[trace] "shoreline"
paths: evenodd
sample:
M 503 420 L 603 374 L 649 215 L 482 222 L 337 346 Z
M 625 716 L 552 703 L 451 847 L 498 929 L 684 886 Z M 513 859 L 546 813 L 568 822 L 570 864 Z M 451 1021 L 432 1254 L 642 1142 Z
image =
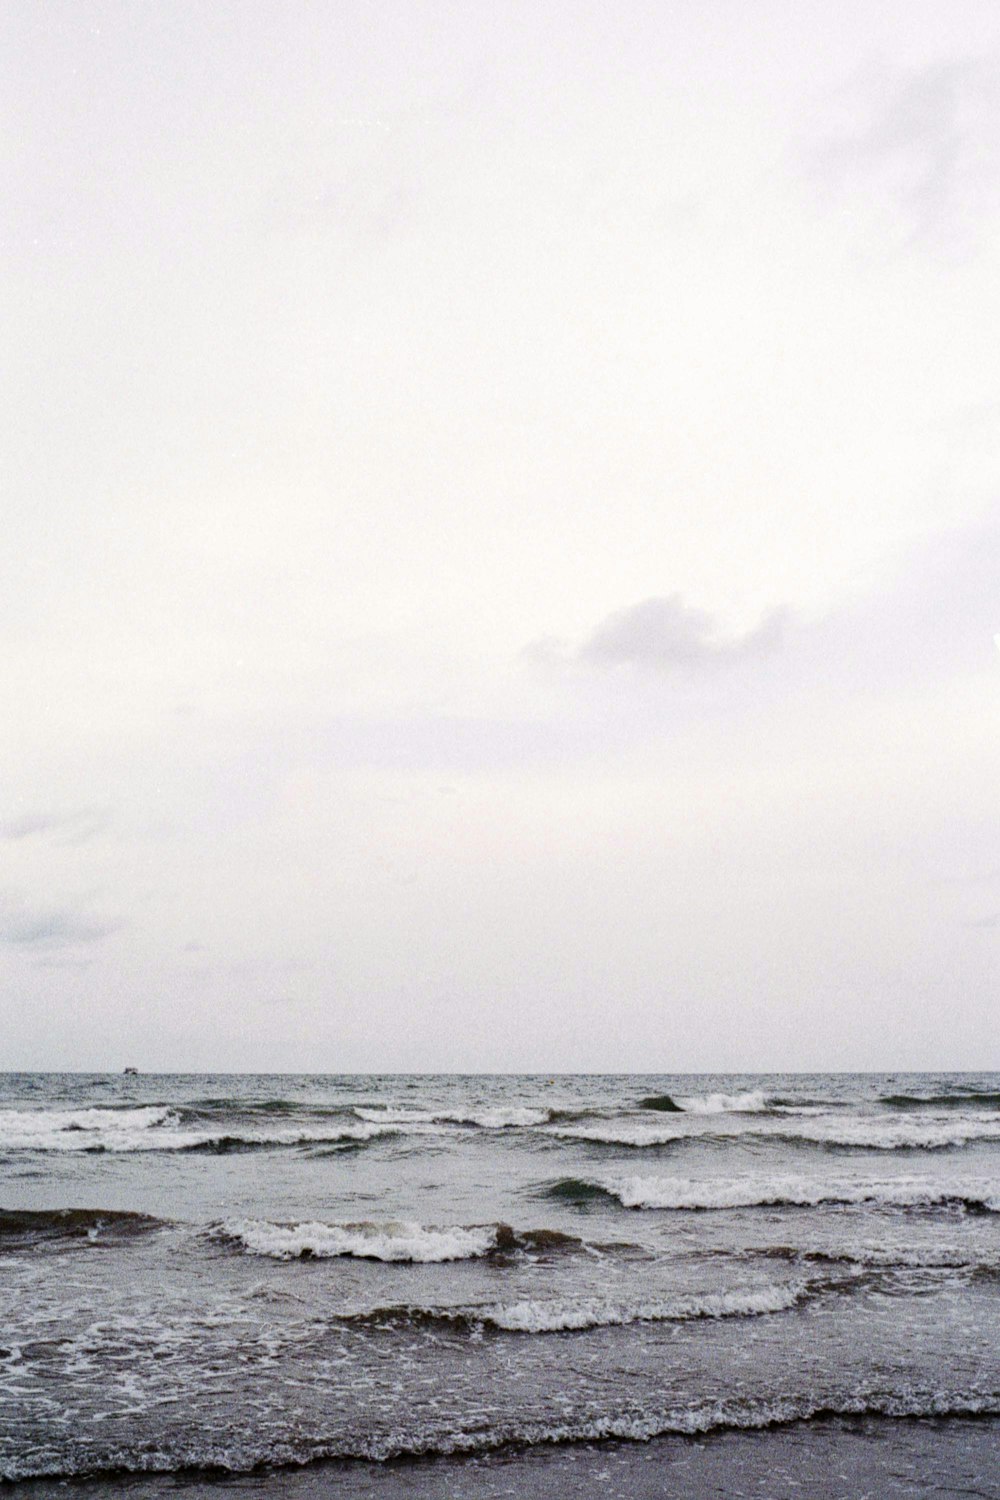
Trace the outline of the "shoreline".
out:
M 169 1495 L 191 1500 L 272 1500 L 438 1500 L 444 1496 L 472 1500 L 716 1500 L 774 1500 L 793 1495 L 799 1500 L 856 1500 L 871 1494 L 882 1500 L 905 1500 L 918 1495 L 1000 1497 L 1000 1416 L 987 1414 L 944 1417 L 823 1416 L 760 1429 L 729 1430 L 694 1436 L 671 1434 L 650 1439 L 501 1447 L 475 1455 L 430 1455 L 377 1461 L 321 1459 L 307 1465 L 236 1473 L 224 1470 L 175 1471 L 4 1481 L 3 1487 L 20 1500 L 54 1500 L 58 1496 L 89 1500 L 125 1495 L 131 1500 L 162 1500 Z

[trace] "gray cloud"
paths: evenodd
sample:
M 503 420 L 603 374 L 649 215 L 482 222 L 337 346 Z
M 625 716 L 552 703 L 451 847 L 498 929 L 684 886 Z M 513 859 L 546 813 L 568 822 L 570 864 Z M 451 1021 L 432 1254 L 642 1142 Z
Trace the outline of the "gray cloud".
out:
M 0 895 L 0 944 L 31 950 L 48 951 L 55 948 L 97 942 L 117 930 L 119 923 L 96 919 L 82 911 L 64 907 L 38 905 L 16 895 Z
M 90 957 L 81 957 L 67 953 L 55 955 L 38 957 L 35 962 L 34 967 L 39 970 L 51 971 L 55 973 L 69 974 L 76 973 L 82 974 L 93 968 L 94 960 Z
M 67 821 L 63 815 L 40 813 L 31 813 L 13 817 L 0 821 L 0 838 L 8 840 L 19 840 L 60 827 Z
M 780 644 L 786 625 L 789 611 L 782 609 L 770 611 L 755 629 L 734 637 L 723 636 L 713 615 L 685 604 L 679 593 L 650 599 L 613 613 L 603 620 L 576 653 L 580 660 L 601 664 L 631 664 L 665 670 L 733 664 L 770 651 Z
M 818 177 L 839 192 L 855 189 L 875 190 L 907 216 L 914 239 L 927 235 L 947 224 L 955 229 L 969 220 L 993 177 L 996 164 L 995 133 L 1000 90 L 994 68 L 979 59 L 941 61 L 896 77 L 869 76 L 840 93 L 838 103 L 848 105 L 855 117 L 849 128 L 831 131 L 812 154 L 812 166 Z
M 53 833 L 60 835 L 58 842 L 65 844 L 77 844 L 85 842 L 102 830 L 107 824 L 109 815 L 105 810 L 89 808 L 66 812 L 34 812 L 16 815 L 0 820 L 0 840 L 18 841 L 38 835 Z
M 635 666 L 665 675 L 704 675 L 716 668 L 741 666 L 780 652 L 782 684 L 795 691 L 804 684 L 827 682 L 838 690 L 891 690 L 903 684 L 944 679 L 996 664 L 995 634 L 1000 628 L 1000 514 L 975 526 L 937 534 L 915 546 L 879 584 L 816 620 L 799 619 L 785 606 L 768 611 L 756 627 L 738 636 L 724 635 L 715 615 L 685 603 L 680 593 L 651 598 L 609 614 L 578 646 L 552 637 L 526 646 L 523 658 L 540 665 Z M 743 673 L 729 671 L 718 678 L 734 684 L 744 681 Z

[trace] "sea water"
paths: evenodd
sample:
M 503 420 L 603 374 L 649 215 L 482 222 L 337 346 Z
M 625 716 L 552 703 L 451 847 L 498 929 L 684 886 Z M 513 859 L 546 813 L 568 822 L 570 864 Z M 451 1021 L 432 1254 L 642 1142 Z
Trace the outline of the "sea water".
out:
M 358 1496 L 1000 1495 L 1000 1074 L 699 1076 L 136 1076 L 0 1075 L 0 1475 L 33 1495 L 64 1493 L 67 1479 L 91 1494 L 229 1493 Z

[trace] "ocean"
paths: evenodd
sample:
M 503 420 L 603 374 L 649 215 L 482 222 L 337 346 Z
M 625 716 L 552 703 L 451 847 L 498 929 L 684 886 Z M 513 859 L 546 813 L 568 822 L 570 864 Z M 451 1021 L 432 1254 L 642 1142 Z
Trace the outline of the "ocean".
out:
M 395 1497 L 798 1496 L 1000 1496 L 1000 1074 L 629 1076 L 0 1075 L 0 1475 L 20 1495 Z

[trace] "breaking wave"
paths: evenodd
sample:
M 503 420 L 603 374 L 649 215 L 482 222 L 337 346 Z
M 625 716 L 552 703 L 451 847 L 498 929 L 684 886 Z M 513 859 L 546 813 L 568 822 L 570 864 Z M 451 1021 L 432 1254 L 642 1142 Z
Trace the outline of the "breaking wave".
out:
M 707 1111 L 698 1118 L 682 1115 L 650 1125 L 628 1120 L 576 1125 L 560 1124 L 547 1127 L 544 1133 L 557 1139 L 636 1149 L 670 1146 L 691 1142 L 773 1141 L 780 1143 L 816 1145 L 831 1149 L 891 1151 L 952 1149 L 982 1141 L 1000 1141 L 1000 1117 L 929 1120 L 870 1117 L 809 1119 L 720 1120 Z
M 878 1150 L 939 1150 L 959 1147 L 978 1141 L 1000 1141 L 1000 1118 L 942 1121 L 922 1121 L 911 1119 L 841 1119 L 829 1122 L 802 1123 L 770 1132 L 771 1138 L 793 1142 L 802 1141 L 836 1148 Z
M 137 1109 L 58 1111 L 0 1111 L 0 1153 L 18 1151 L 104 1152 L 182 1151 L 220 1154 L 293 1146 L 363 1143 L 394 1135 L 426 1133 L 428 1126 L 356 1122 L 339 1125 L 291 1126 L 220 1132 L 183 1128 L 178 1112 L 168 1107 L 152 1106 Z
M 753 1258 L 776 1259 L 795 1265 L 853 1266 L 871 1270 L 955 1271 L 992 1279 L 1000 1272 L 1000 1255 L 988 1257 L 957 1245 L 922 1245 L 910 1246 L 865 1244 L 839 1249 L 806 1249 L 791 1245 L 774 1245 L 719 1254 L 732 1254 L 736 1259 Z
M 552 1114 L 548 1109 L 528 1108 L 509 1108 L 486 1110 L 427 1110 L 403 1108 L 354 1106 L 354 1113 L 363 1120 L 375 1123 L 382 1122 L 398 1124 L 450 1124 L 479 1127 L 485 1129 L 502 1129 L 532 1126 L 547 1123 Z
M 559 1139 L 602 1145 L 622 1146 L 634 1148 L 648 1148 L 673 1144 L 687 1140 L 705 1139 L 703 1135 L 693 1133 L 680 1123 L 666 1123 L 649 1126 L 625 1122 L 620 1125 L 610 1123 L 592 1126 L 582 1125 L 578 1126 L 562 1125 L 549 1127 L 544 1134 Z
M 580 1331 L 645 1322 L 684 1322 L 697 1320 L 763 1316 L 788 1311 L 801 1304 L 810 1295 L 810 1288 L 804 1284 L 793 1286 L 769 1286 L 657 1299 L 632 1304 L 601 1298 L 525 1299 L 507 1304 L 449 1308 L 431 1308 L 404 1306 L 381 1308 L 343 1320 L 380 1326 L 445 1326 L 477 1334 L 485 1330 L 507 1333 L 538 1334 Z
M 347 1257 L 391 1262 L 436 1263 L 518 1254 L 541 1256 L 584 1248 L 584 1241 L 560 1231 L 549 1229 L 517 1231 L 502 1223 L 471 1226 L 427 1227 L 408 1221 L 376 1223 L 367 1221 L 345 1224 L 314 1222 L 284 1224 L 248 1219 L 223 1223 L 211 1231 L 216 1238 L 236 1245 L 247 1253 L 281 1260 Z
M 874 1389 L 818 1400 L 802 1395 L 771 1399 L 733 1398 L 663 1406 L 647 1412 L 612 1413 L 557 1422 L 508 1421 L 419 1435 L 410 1431 L 345 1435 L 341 1438 L 294 1436 L 239 1438 L 229 1432 L 193 1437 L 182 1435 L 140 1448 L 110 1447 L 98 1454 L 88 1451 L 54 1458 L 37 1450 L 8 1461 L 0 1473 L 2 1479 L 65 1478 L 85 1474 L 94 1479 L 129 1473 L 175 1473 L 208 1469 L 244 1473 L 263 1467 L 296 1467 L 331 1459 L 380 1462 L 480 1454 L 524 1447 L 552 1448 L 604 1441 L 646 1442 L 669 1435 L 696 1436 L 742 1431 L 763 1431 L 842 1418 L 938 1419 L 1000 1417 L 1000 1392 L 981 1388 L 944 1390 L 927 1387 L 889 1393 Z
M 676 1177 L 635 1177 L 588 1185 L 614 1198 L 626 1208 L 699 1211 L 762 1207 L 801 1207 L 869 1205 L 879 1208 L 952 1209 L 983 1213 L 1000 1213 L 1000 1184 L 965 1185 L 906 1178 L 832 1181 L 780 1176 L 756 1181 L 748 1178 L 689 1179 Z
M 729 1094 L 718 1092 L 686 1096 L 656 1095 L 648 1096 L 638 1101 L 638 1108 L 657 1112 L 702 1115 L 737 1114 L 796 1114 L 813 1115 L 826 1113 L 841 1106 L 840 1102 L 832 1099 L 795 1098 L 771 1096 L 759 1089 Z
M 187 1152 L 214 1154 L 224 1154 L 295 1147 L 327 1148 L 334 1151 L 364 1146 L 375 1141 L 391 1139 L 407 1133 L 395 1127 L 371 1128 L 345 1126 L 338 1130 L 306 1130 L 291 1128 L 285 1131 L 244 1135 L 206 1135 L 188 1143 L 175 1145 L 172 1149 Z M 171 1149 L 166 1144 L 159 1149 Z
M 711 1093 L 702 1095 L 682 1096 L 658 1095 L 648 1096 L 639 1101 L 639 1108 L 666 1113 L 714 1114 L 723 1113 L 760 1113 L 773 1107 L 763 1091 L 747 1091 L 738 1094 Z
M 696 1114 L 743 1113 L 762 1113 L 772 1107 L 765 1093 L 761 1091 L 748 1091 L 730 1095 L 722 1093 L 712 1093 L 704 1095 L 678 1096 L 677 1104 L 684 1112 Z

